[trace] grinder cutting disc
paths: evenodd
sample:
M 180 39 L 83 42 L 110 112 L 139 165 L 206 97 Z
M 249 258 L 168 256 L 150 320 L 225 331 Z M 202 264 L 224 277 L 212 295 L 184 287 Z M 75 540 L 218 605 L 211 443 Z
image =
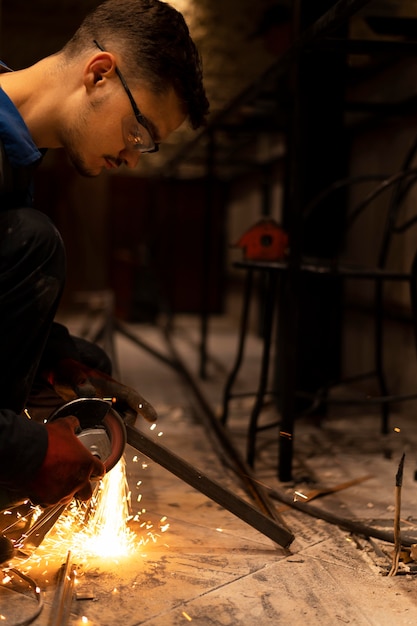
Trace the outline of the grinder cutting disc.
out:
M 122 456 L 126 443 L 126 428 L 122 419 L 109 402 L 98 398 L 78 398 L 61 406 L 48 418 L 48 422 L 67 416 L 76 416 L 80 423 L 80 430 L 76 435 L 87 449 L 101 460 L 105 466 L 107 472 L 115 466 Z

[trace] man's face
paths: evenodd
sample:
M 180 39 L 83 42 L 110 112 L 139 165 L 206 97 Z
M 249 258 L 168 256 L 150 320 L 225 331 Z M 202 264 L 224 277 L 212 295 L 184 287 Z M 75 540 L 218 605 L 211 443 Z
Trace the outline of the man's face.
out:
M 133 114 L 131 103 L 119 80 L 108 84 L 108 88 L 93 92 L 70 121 L 61 131 L 60 142 L 73 164 L 80 174 L 91 177 L 96 176 L 104 169 L 112 169 L 124 164 L 133 169 L 141 157 L 141 152 L 131 149 L 126 141 L 122 121 Z M 160 143 L 183 123 L 185 116 L 183 109 L 173 89 L 169 90 L 165 93 L 156 95 L 148 89 L 142 88 L 132 89 L 132 94 L 142 114 L 147 121 L 155 143 Z

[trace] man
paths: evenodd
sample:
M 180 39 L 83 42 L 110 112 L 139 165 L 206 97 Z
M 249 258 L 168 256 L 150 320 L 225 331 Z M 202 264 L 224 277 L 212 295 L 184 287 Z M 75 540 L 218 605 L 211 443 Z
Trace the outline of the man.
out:
M 97 375 L 97 369 L 109 373 L 110 365 L 105 355 L 80 340 L 73 339 L 65 328 L 53 322 L 64 286 L 65 256 L 60 235 L 47 217 L 31 208 L 31 174 L 48 148 L 63 148 L 80 175 L 97 176 L 102 170 L 122 166 L 135 167 L 143 153 L 157 151 L 160 143 L 187 118 L 194 130 L 203 124 L 208 108 L 203 86 L 200 60 L 182 15 L 160 0 L 106 0 L 86 18 L 70 41 L 56 54 L 45 58 L 28 68 L 13 72 L 4 65 L 0 67 L 0 309 L 0 486 L 12 498 L 27 496 L 35 503 L 50 504 L 69 501 L 76 494 L 81 500 L 91 497 L 90 479 L 104 475 L 104 465 L 84 448 L 75 434 L 78 424 L 76 417 L 67 417 L 45 424 L 29 419 L 24 410 L 29 396 L 37 384 L 69 383 L 74 389 L 87 385 L 91 366 L 103 394 L 107 378 Z

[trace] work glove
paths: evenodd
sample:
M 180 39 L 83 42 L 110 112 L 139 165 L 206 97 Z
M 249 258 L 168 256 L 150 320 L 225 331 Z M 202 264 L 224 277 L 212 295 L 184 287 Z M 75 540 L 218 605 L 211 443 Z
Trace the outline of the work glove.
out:
M 150 403 L 146 400 L 134 389 L 120 383 L 111 377 L 97 370 L 91 368 L 73 359 L 62 359 L 53 370 L 46 373 L 48 382 L 63 399 L 67 401 L 77 398 L 93 397 L 108 398 L 112 400 L 115 409 L 126 419 L 130 421 L 136 420 L 138 414 L 150 422 L 156 421 L 157 415 L 155 410 Z
M 46 428 L 48 432 L 48 445 L 46 455 L 42 464 L 27 487 L 27 493 L 32 503 L 44 506 L 60 503 L 64 504 L 70 502 L 74 496 L 81 500 L 88 500 L 92 495 L 92 486 L 90 482 L 99 480 L 105 474 L 105 467 L 99 459 L 91 454 L 76 436 L 76 432 L 80 427 L 78 419 L 73 416 L 60 418 L 46 424 Z

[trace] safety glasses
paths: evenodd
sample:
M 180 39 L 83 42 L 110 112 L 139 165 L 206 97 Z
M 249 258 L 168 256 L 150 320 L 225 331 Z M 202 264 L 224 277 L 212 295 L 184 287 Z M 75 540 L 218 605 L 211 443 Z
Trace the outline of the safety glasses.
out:
M 123 135 L 127 149 L 138 151 L 142 153 L 151 153 L 158 152 L 159 148 L 159 144 L 154 141 L 149 125 L 146 119 L 141 113 L 125 80 L 117 65 L 115 70 L 130 101 L 134 114 L 123 118 L 122 123 Z M 94 39 L 94 43 L 101 51 L 105 52 L 105 49 Z

